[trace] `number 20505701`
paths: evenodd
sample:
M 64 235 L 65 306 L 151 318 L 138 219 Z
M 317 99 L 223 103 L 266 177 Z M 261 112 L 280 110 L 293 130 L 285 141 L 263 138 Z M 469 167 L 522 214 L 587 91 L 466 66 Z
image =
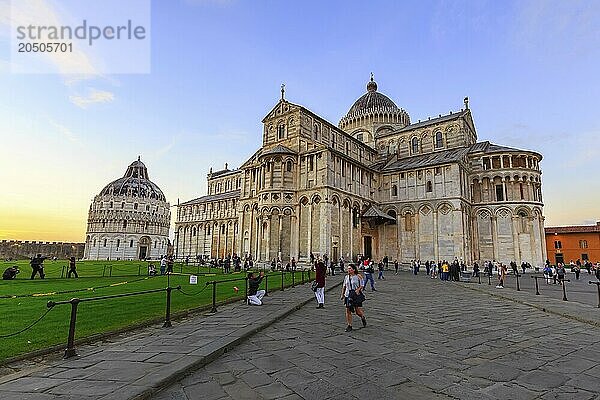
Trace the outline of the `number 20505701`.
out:
M 61 52 L 63 53 L 72 52 L 72 43 L 58 42 L 54 42 L 46 43 L 44 42 L 40 43 L 32 42 L 19 42 L 18 45 L 18 53 L 29 52 Z

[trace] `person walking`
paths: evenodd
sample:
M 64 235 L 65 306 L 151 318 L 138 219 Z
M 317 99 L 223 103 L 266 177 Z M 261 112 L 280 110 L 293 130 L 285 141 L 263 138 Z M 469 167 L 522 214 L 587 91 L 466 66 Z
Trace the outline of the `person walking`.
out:
M 397 258 L 394 262 L 395 274 L 396 275 L 398 275 L 398 270 L 399 266 Z
M 579 264 L 578 264 L 574 267 L 575 277 L 576 275 L 576 280 L 579 280 L 580 272 L 581 272 L 581 268 Z
M 384 265 L 386 265 L 382 262 L 381 261 L 378 265 L 378 280 L 381 279 L 385 280 L 384 271 Z
M 163 275 L 165 274 L 167 263 L 166 257 L 164 255 L 161 257 L 160 266 L 160 274 Z
M 317 284 L 317 287 L 315 292 L 315 296 L 318 304 L 317 308 L 324 308 L 324 294 L 326 269 L 325 263 L 318 258 L 316 265 L 316 275 L 315 280 Z
M 265 290 L 258 290 L 261 282 L 264 277 L 264 272 L 260 272 L 260 274 L 258 277 L 254 277 L 254 272 L 249 272 L 247 276 L 248 282 L 248 300 L 250 305 L 258 305 L 258 306 L 262 305 L 262 299 L 266 293 Z
M 344 280 L 340 299 L 344 300 L 345 308 L 345 314 L 347 325 L 345 332 L 349 332 L 352 331 L 352 312 L 356 313 L 361 319 L 363 327 L 367 326 L 366 317 L 363 308 L 362 300 L 350 299 L 350 292 L 354 291 L 357 296 L 361 297 L 362 291 L 363 286 L 361 284 L 362 277 L 358 271 L 357 267 L 353 264 L 348 264 L 348 272 Z
M 43 263 L 46 258 L 47 257 L 42 257 L 41 254 L 37 254 L 36 256 L 31 259 L 30 264 L 32 268 L 31 280 L 35 279 L 35 275 L 39 273 L 41 279 L 45 279 L 45 275 L 43 269 Z
M 78 274 L 76 270 L 76 260 L 74 256 L 71 256 L 69 260 L 69 270 L 67 274 L 67 278 L 70 278 L 72 274 L 74 274 L 76 279 L 77 277 L 78 279 Z
M 507 269 L 506 265 L 501 263 L 499 266 L 498 271 L 498 276 L 499 282 L 496 288 L 500 288 L 500 289 L 504 288 L 504 282 L 506 275 Z
M 366 289 L 366 286 L 369 281 L 370 283 L 371 289 L 372 291 L 376 291 L 373 277 L 374 271 L 373 262 L 371 261 L 366 265 L 365 272 L 365 278 L 364 282 L 363 289 Z
M 441 280 L 444 281 L 448 281 L 449 279 L 449 271 L 450 267 L 447 261 L 444 261 L 441 268 L 442 271 L 441 276 Z
M 563 285 L 564 283 L 566 272 L 565 268 L 563 263 L 559 263 L 557 270 L 557 278 L 560 284 Z
M 173 269 L 174 261 L 172 256 L 169 256 L 166 263 L 167 267 L 166 272 L 169 273 L 173 273 Z

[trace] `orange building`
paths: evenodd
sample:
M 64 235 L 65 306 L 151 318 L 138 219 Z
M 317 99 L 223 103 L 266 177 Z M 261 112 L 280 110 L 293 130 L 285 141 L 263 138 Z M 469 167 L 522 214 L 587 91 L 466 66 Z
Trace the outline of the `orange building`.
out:
M 583 264 L 584 260 L 588 260 L 595 264 L 600 261 L 600 221 L 595 225 L 548 227 L 545 228 L 545 238 L 548 258 L 552 264 L 560 262 L 569 263 L 572 259 L 575 263 L 578 258 Z

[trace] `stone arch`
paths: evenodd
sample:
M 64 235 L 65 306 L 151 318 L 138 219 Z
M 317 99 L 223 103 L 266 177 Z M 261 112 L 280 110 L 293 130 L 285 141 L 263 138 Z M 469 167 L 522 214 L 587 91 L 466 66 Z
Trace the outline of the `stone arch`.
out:
M 501 218 L 512 217 L 513 213 L 511 209 L 507 207 L 500 207 L 496 209 L 494 213 L 496 216 Z
M 478 219 L 487 219 L 491 218 L 492 214 L 491 210 L 490 210 L 487 208 L 481 208 L 477 210 L 476 213 Z
M 424 215 L 428 215 L 433 209 L 433 207 L 431 205 L 427 204 L 422 204 L 419 208 L 419 214 Z
M 299 204 L 302 205 L 306 206 L 309 202 L 308 198 L 306 196 L 302 196 L 299 200 Z
M 448 202 L 444 201 L 441 201 L 437 206 L 437 211 L 442 214 L 447 214 L 454 210 L 454 208 L 452 204 Z
M 315 204 L 319 204 L 321 201 L 322 200 L 320 195 L 318 194 L 314 194 L 311 199 L 311 203 Z
M 402 215 L 411 214 L 415 215 L 415 210 L 413 206 L 409 205 L 405 205 L 407 206 L 402 207 L 401 212 Z
M 522 216 L 530 217 L 532 214 L 532 210 L 525 206 L 519 206 L 514 210 L 515 215 Z
M 284 207 L 282 211 L 284 215 L 288 215 L 289 216 L 294 214 L 294 212 L 293 208 L 289 207 Z

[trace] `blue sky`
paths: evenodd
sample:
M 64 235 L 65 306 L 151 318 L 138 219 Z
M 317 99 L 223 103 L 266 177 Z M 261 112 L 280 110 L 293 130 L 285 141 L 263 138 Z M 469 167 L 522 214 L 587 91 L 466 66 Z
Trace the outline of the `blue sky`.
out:
M 10 49 L 6 0 L 0 0 L 0 138 L 3 150 L 0 160 L 0 179 L 5 189 L 0 197 L 0 238 L 83 241 L 89 203 L 106 183 L 121 176 L 129 163 L 141 155 L 152 177 L 173 204 L 205 194 L 208 168 L 222 168 L 225 162 L 236 168 L 261 145 L 261 120 L 279 98 L 280 83 L 286 82 L 286 99 L 305 106 L 336 124 L 361 94 L 372 70 L 380 90 L 408 112 L 413 121 L 461 109 L 464 96 L 469 96 L 480 140 L 542 152 L 543 187 L 547 225 L 590 223 L 600 219 L 596 198 L 600 195 L 600 182 L 595 175 L 595 161 L 600 157 L 600 123 L 596 109 L 600 92 L 599 76 L 600 3 L 591 1 L 370 1 L 324 1 L 177 0 L 152 1 L 151 50 L 151 74 L 92 75 L 84 79 L 61 74 L 23 75 L 10 73 Z

